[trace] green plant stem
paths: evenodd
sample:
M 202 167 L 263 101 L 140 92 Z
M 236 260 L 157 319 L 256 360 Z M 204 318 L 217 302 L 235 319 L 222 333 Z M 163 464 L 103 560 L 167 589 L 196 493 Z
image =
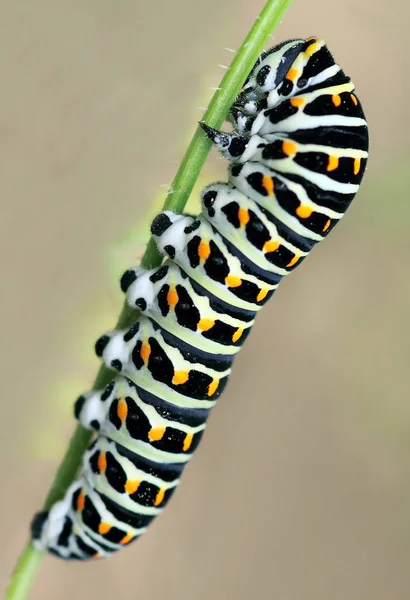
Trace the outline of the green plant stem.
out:
M 216 128 L 220 128 L 242 85 L 275 28 L 292 0 L 268 0 L 263 9 L 236 55 L 211 101 L 203 119 L 207 124 Z M 211 146 L 211 142 L 198 127 L 178 170 L 163 209 L 182 212 L 195 184 Z M 57 471 L 54 481 L 46 499 L 44 508 L 47 509 L 64 496 L 67 489 L 74 479 L 80 467 L 83 453 L 90 441 L 92 433 L 78 424 L 66 453 Z M 30 586 L 41 561 L 42 555 L 29 541 L 18 561 L 4 600 L 23 600 L 27 595 Z M 141 262 L 143 267 L 152 268 L 159 265 L 162 259 L 151 237 Z M 125 304 L 120 315 L 116 328 L 125 328 L 135 322 L 137 312 Z M 102 364 L 94 382 L 93 389 L 101 389 L 116 375 Z

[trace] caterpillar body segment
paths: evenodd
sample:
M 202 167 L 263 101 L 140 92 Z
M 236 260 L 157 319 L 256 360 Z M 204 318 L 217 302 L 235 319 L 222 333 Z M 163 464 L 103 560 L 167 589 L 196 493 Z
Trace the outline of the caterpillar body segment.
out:
M 162 268 L 143 272 L 139 268 L 129 270 L 126 274 L 127 278 L 132 281 L 127 290 L 126 297 L 130 306 L 139 306 L 144 314 L 148 316 L 165 331 L 177 336 L 186 343 L 206 352 L 212 354 L 232 355 L 237 353 L 254 322 L 254 311 L 248 313 L 233 309 L 227 312 L 226 307 L 222 302 L 204 291 L 187 277 L 183 278 L 181 268 L 171 261 L 166 261 Z
M 324 239 L 343 216 L 358 190 L 367 165 L 368 133 L 365 117 L 351 80 L 335 62 L 322 39 L 313 38 L 289 40 L 261 55 L 228 114 L 233 132 L 222 132 L 202 123 L 202 129 L 229 162 L 228 182 L 208 185 L 201 193 L 201 213 L 196 217 L 163 211 L 152 221 L 152 233 L 164 260 L 156 269 L 131 268 L 124 273 L 120 284 L 130 306 L 136 309 L 135 322 L 128 328 L 107 333 L 96 342 L 96 353 L 116 376 L 104 389 L 85 393 L 75 403 L 75 415 L 82 425 L 96 434 L 83 457 L 81 473 L 60 502 L 33 518 L 32 535 L 35 546 L 66 559 L 104 558 L 139 537 L 168 502 L 179 483 L 184 468 L 200 443 L 209 413 L 224 390 L 232 370 L 234 359 L 250 332 L 257 314 L 275 291 L 282 279 L 302 262 L 316 244 Z

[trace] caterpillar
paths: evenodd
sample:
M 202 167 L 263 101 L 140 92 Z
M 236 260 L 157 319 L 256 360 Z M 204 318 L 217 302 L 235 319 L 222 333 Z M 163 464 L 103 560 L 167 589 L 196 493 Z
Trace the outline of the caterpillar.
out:
M 126 271 L 120 281 L 129 305 L 139 310 L 131 327 L 106 333 L 96 342 L 96 353 L 116 375 L 105 389 L 82 394 L 75 403 L 75 416 L 84 427 L 96 433 L 84 455 L 81 473 L 62 499 L 33 518 L 31 529 L 35 547 L 66 559 L 105 558 L 142 535 L 154 517 L 162 511 L 178 485 L 182 472 L 201 440 L 208 415 L 227 384 L 234 359 L 251 330 L 256 316 L 275 291 L 281 279 L 301 264 L 314 245 L 328 236 L 345 212 L 357 192 L 365 170 L 368 154 L 368 127 L 352 82 L 335 61 L 323 41 L 313 37 L 286 41 L 260 56 L 228 114 L 232 132 L 221 132 L 201 122 L 202 129 L 229 162 L 229 182 L 209 184 L 201 193 L 201 213 L 197 216 L 163 211 L 152 220 L 151 231 L 164 258 L 161 266 L 150 271 L 137 266 Z

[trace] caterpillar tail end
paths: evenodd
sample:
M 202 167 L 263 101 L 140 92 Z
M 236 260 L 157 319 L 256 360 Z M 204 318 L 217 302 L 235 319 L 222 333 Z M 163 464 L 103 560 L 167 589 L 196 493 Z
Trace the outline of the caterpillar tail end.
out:
M 71 560 L 86 560 L 94 558 L 102 558 L 112 552 L 100 551 L 100 547 L 87 535 L 80 523 L 76 523 L 75 516 L 71 509 L 74 494 L 81 488 L 81 481 L 77 481 L 68 489 L 64 498 L 53 505 L 50 510 L 44 510 L 35 514 L 30 525 L 32 542 L 37 551 L 49 553 L 62 559 Z
M 35 548 L 41 552 L 49 552 L 62 558 L 70 558 L 67 554 L 59 551 L 59 540 L 64 528 L 64 519 L 56 519 L 50 514 L 51 510 L 44 510 L 35 514 L 31 522 L 30 528 L 32 541 Z
M 65 553 L 60 551 L 58 544 L 58 541 L 64 528 L 64 520 L 60 523 L 52 522 L 50 518 L 50 510 L 44 510 L 35 514 L 31 522 L 30 529 L 32 542 L 36 550 L 40 552 L 49 552 L 61 558 L 71 558 Z

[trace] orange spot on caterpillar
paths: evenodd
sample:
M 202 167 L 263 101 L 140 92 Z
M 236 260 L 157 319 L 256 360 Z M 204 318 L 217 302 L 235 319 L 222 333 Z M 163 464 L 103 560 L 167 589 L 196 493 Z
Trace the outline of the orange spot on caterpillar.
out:
M 306 206 L 307 205 L 300 204 L 298 208 L 296 209 L 296 213 L 300 218 L 304 219 L 308 218 L 312 215 L 313 211 L 310 207 Z
M 360 171 L 361 163 L 361 159 L 359 158 L 355 158 L 354 161 L 354 174 L 357 175 Z
M 85 495 L 83 491 L 82 490 L 77 499 L 77 509 L 78 511 L 82 511 L 84 509 L 85 501 Z
M 163 489 L 159 489 L 154 502 L 154 505 L 157 506 L 161 504 L 164 498 L 165 492 L 165 490 Z
M 242 280 L 238 277 L 232 275 L 228 275 L 225 279 L 225 282 L 228 287 L 232 287 L 233 288 L 238 287 L 242 284 Z
M 100 452 L 97 463 L 98 463 L 98 468 L 100 472 L 100 473 L 104 473 L 107 467 L 107 463 L 106 456 L 105 452 Z
M 144 363 L 148 362 L 149 357 L 151 353 L 151 349 L 149 344 L 148 342 L 144 342 L 141 347 L 140 351 L 140 355 L 144 362 Z
M 261 289 L 256 298 L 256 299 L 258 302 L 263 300 L 266 296 L 268 293 L 268 289 L 264 288 L 266 289 Z
M 98 527 L 98 532 L 102 535 L 103 535 L 109 532 L 112 527 L 108 522 L 101 522 Z
M 299 75 L 299 71 L 296 69 L 292 67 L 291 67 L 288 72 L 286 76 L 287 79 L 294 83 L 298 77 Z
M 354 94 L 350 94 L 352 100 L 356 107 L 358 104 L 358 100 Z
M 133 538 L 134 537 L 130 534 L 127 534 L 121 539 L 119 543 L 122 545 L 124 545 L 130 542 Z
M 264 253 L 275 252 L 280 246 L 279 242 L 273 241 L 274 240 L 270 240 L 266 242 L 263 247 L 263 251 Z
M 215 321 L 210 319 L 201 319 L 198 324 L 197 327 L 200 331 L 207 331 L 212 328 L 215 324 Z
M 183 443 L 183 451 L 186 452 L 190 447 L 192 443 L 193 438 L 193 434 L 191 433 L 187 433 Z
M 178 302 L 179 298 L 177 293 L 174 287 L 171 287 L 168 292 L 167 295 L 167 302 L 170 307 L 174 307 Z
M 290 100 L 290 102 L 291 106 L 299 108 L 303 106 L 305 104 L 305 100 L 303 98 L 299 97 L 295 97 Z
M 283 153 L 287 156 L 291 156 L 297 153 L 297 145 L 294 143 L 288 140 L 284 140 L 282 144 L 282 149 Z
M 322 231 L 325 232 L 327 231 L 331 224 L 331 220 L 329 219 L 328 219 Z
M 232 342 L 236 342 L 242 337 L 243 333 L 244 330 L 241 328 L 239 328 L 233 333 L 232 338 Z
M 198 250 L 198 255 L 201 260 L 207 260 L 210 254 L 210 247 L 208 242 L 202 240 L 199 245 Z
M 274 182 L 272 178 L 266 175 L 264 175 L 262 179 L 262 185 L 265 190 L 266 191 L 268 196 L 273 196 L 274 194 Z
M 157 441 L 161 440 L 165 432 L 166 428 L 164 427 L 159 427 L 157 428 L 151 428 L 148 434 L 150 441 Z
M 92 559 L 97 559 L 101 558 L 102 554 L 101 556 L 101 553 L 98 552 L 92 556 Z
M 189 378 L 189 372 L 187 371 L 175 371 L 174 375 L 172 379 L 172 384 L 177 385 L 183 384 L 187 382 Z
M 117 414 L 120 420 L 123 421 L 126 419 L 128 412 L 128 407 L 125 398 L 120 398 L 118 401 L 117 410 Z
M 336 108 L 340 106 L 342 101 L 340 95 L 336 94 L 332 96 L 332 102 Z
M 217 379 L 213 379 L 213 381 L 209 384 L 208 389 L 207 395 L 210 397 L 211 396 L 215 393 L 219 385 L 219 380 Z
M 327 170 L 329 172 L 337 169 L 339 165 L 339 160 L 338 158 L 333 156 L 329 156 Z
M 241 207 L 238 211 L 238 217 L 240 224 L 241 227 L 245 227 L 248 222 L 249 222 L 250 218 L 249 213 L 247 209 Z
M 127 480 L 125 485 L 124 488 L 127 494 L 132 494 L 137 491 L 138 488 L 140 484 L 140 481 L 138 480 Z
M 298 261 L 300 257 L 299 255 L 295 255 L 287 265 L 287 268 L 294 266 Z

